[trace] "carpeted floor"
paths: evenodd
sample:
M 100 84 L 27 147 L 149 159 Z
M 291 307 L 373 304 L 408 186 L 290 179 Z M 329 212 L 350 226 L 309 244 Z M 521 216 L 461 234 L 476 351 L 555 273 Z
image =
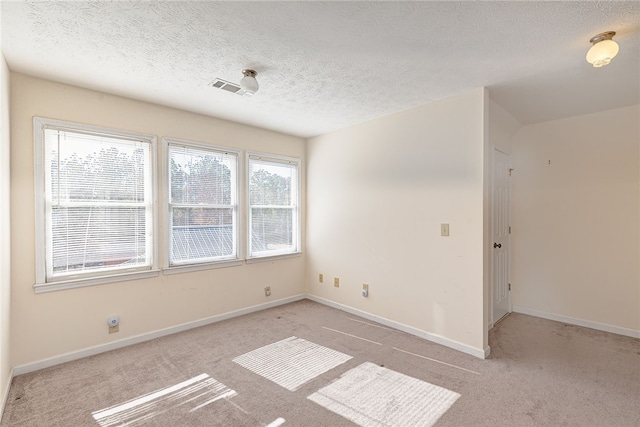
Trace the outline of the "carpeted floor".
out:
M 640 340 L 512 313 L 490 332 L 491 357 L 484 361 L 308 300 L 297 302 L 16 377 L 12 385 L 1 426 L 172 426 L 402 426 L 425 425 L 450 426 L 640 426 Z

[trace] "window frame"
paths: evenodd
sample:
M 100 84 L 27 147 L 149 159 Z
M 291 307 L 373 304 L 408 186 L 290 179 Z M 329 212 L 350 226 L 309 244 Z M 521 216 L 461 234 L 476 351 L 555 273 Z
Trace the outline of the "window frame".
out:
M 158 223 L 157 198 L 157 139 L 155 135 L 141 133 L 60 120 L 34 116 L 33 121 L 34 154 L 35 226 L 35 257 L 36 265 L 34 290 L 37 293 L 54 291 L 157 276 L 159 272 L 158 265 L 158 241 L 157 237 Z M 47 199 L 46 178 L 46 148 L 45 133 L 46 129 L 55 129 L 63 131 L 99 135 L 112 138 L 136 141 L 149 144 L 149 163 L 150 173 L 149 182 L 150 202 L 151 224 L 146 236 L 151 240 L 147 245 L 150 259 L 149 265 L 125 269 L 121 268 L 71 274 L 59 277 L 49 276 L 47 270 L 47 261 L 51 245 L 47 243 L 50 235 L 50 223 Z
M 249 263 L 271 260 L 275 258 L 286 258 L 294 256 L 298 256 L 302 254 L 302 209 L 301 204 L 302 196 L 301 192 L 302 162 L 301 158 L 260 152 L 246 151 L 246 171 L 245 176 L 246 182 L 245 186 L 246 192 L 246 218 L 247 222 L 246 227 L 246 262 Z M 293 223 L 294 227 L 293 231 L 294 235 L 292 239 L 295 245 L 295 250 L 291 251 L 278 250 L 257 252 L 256 254 L 252 253 L 252 210 L 253 206 L 251 203 L 251 160 L 257 160 L 277 164 L 296 165 L 296 193 L 292 200 L 295 204 L 293 210 L 295 217 Z
M 170 137 L 163 137 L 163 184 L 164 205 L 163 210 L 165 230 L 163 237 L 164 241 L 164 251 L 163 274 L 170 274 L 234 266 L 244 264 L 241 257 L 240 236 L 240 195 L 242 171 L 242 151 L 237 149 Z M 235 226 L 233 233 L 235 252 L 235 257 L 217 260 L 209 260 L 205 261 L 171 265 L 172 229 L 171 203 L 170 162 L 169 145 L 182 146 L 199 150 L 220 153 L 229 153 L 236 156 L 235 187 L 234 196 L 235 200 L 234 213 Z

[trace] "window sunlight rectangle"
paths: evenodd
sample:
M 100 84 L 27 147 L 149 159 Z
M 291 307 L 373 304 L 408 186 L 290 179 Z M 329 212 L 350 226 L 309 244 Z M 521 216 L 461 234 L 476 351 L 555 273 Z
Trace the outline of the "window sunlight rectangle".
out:
M 206 374 L 205 373 L 175 385 L 156 391 L 121 404 L 93 412 L 93 417 L 101 427 L 120 426 L 124 425 L 129 426 L 141 425 L 151 419 L 166 412 L 180 407 L 191 412 L 219 400 L 236 396 L 236 392 Z
M 458 393 L 376 365 L 372 363 L 366 362 L 347 372 L 334 382 L 307 397 L 312 401 L 335 413 L 340 415 L 363 427 L 404 426 L 432 426 L 453 404 L 460 397 Z
M 233 359 L 234 362 L 255 373 L 291 391 L 295 391 L 302 385 L 333 368 L 349 360 L 351 356 L 316 344 L 294 336 L 283 340 L 257 349 Z

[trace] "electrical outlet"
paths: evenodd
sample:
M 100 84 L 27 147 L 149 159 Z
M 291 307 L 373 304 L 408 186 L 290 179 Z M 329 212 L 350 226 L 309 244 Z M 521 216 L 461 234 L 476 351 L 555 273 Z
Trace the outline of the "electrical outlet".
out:
M 338 277 L 334 277 L 334 287 L 338 287 L 340 286 L 340 282 Z
M 443 223 L 442 225 L 441 223 L 441 236 L 449 236 L 449 224 L 447 224 Z
M 264 288 L 265 296 L 268 297 L 271 295 L 271 290 L 270 286 L 268 286 Z
M 319 283 L 323 283 L 323 275 L 321 272 L 318 277 Z
M 108 330 L 109 334 L 115 333 L 119 331 L 119 322 L 120 320 L 118 315 L 114 315 L 107 318 Z
M 369 285 L 367 284 L 363 284 L 362 291 L 362 296 L 364 297 L 368 297 L 369 289 Z

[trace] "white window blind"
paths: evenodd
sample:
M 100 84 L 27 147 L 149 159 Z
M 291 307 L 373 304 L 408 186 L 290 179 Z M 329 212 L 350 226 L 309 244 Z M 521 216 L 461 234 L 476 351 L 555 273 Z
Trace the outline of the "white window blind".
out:
M 199 146 L 191 146 L 185 143 L 169 143 L 168 150 L 170 196 L 169 200 L 170 222 L 170 247 L 169 266 L 177 266 L 233 259 L 237 259 L 237 222 L 236 218 L 237 208 L 237 153 L 220 151 Z
M 45 118 L 37 120 L 41 134 L 36 136 L 36 148 L 43 161 L 37 163 L 36 172 L 43 180 L 43 187 L 39 193 L 44 209 L 44 252 L 44 283 L 126 273 L 132 271 L 151 270 L 153 263 L 153 234 L 154 218 L 152 170 L 152 139 L 138 139 L 107 132 L 100 133 L 79 128 L 67 128 L 54 121 L 50 125 Z
M 299 211 L 299 159 L 285 159 L 265 157 L 257 155 L 249 155 L 249 226 L 250 230 L 249 247 L 249 257 L 260 257 L 296 253 L 300 250 L 299 238 L 300 234 Z

